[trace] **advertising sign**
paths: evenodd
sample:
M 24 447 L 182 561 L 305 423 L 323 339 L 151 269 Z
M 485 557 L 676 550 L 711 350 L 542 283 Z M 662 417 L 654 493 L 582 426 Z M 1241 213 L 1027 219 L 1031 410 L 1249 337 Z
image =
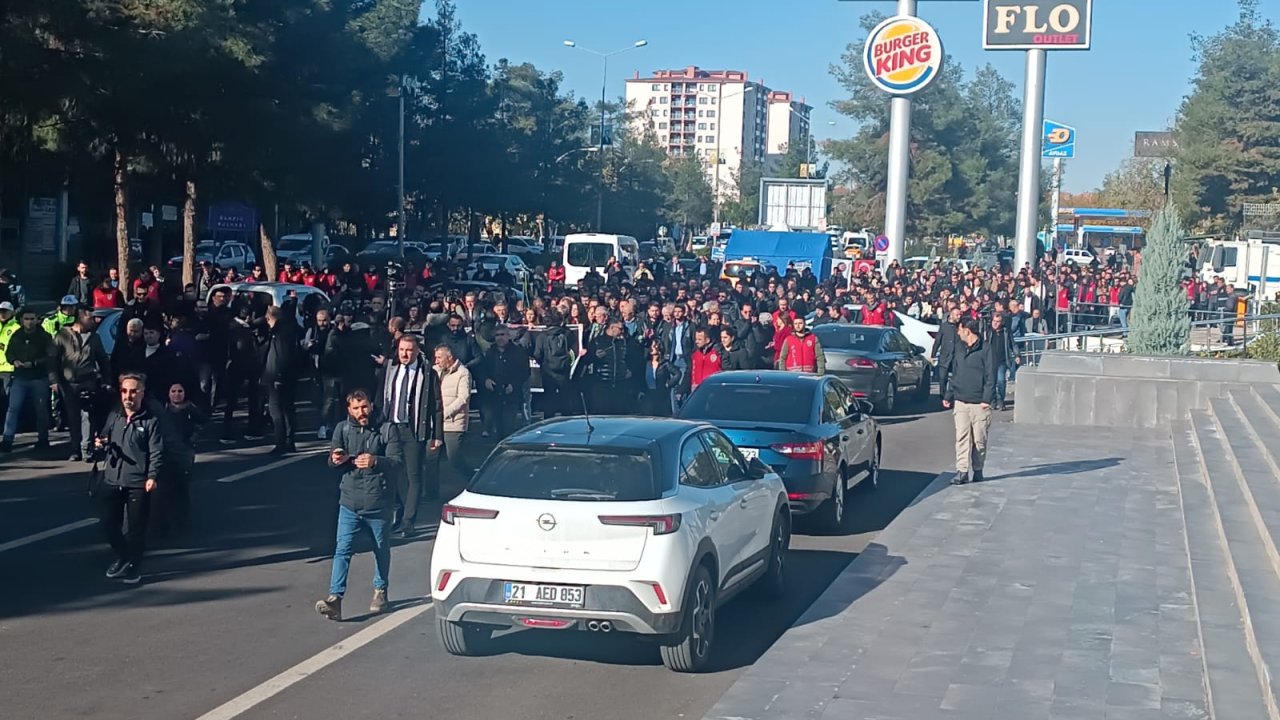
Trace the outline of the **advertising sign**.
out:
M 1086 50 L 1090 48 L 1092 0 L 985 0 L 984 15 L 984 50 L 1020 50 L 1035 49 L 1058 50 Z
M 761 182 L 759 224 L 768 228 L 784 225 L 793 230 L 816 231 L 826 227 L 827 185 L 826 179 L 763 178 Z
M 865 72 L 877 88 L 894 95 L 908 95 L 922 90 L 934 81 L 941 71 L 943 49 L 935 29 L 922 19 L 912 16 L 895 16 L 884 20 L 871 31 L 866 41 L 863 55 Z
M 1050 159 L 1055 158 L 1070 159 L 1075 157 L 1076 128 L 1045 119 L 1043 123 L 1042 146 L 1042 158 Z
M 227 202 L 213 205 L 209 207 L 209 230 L 215 233 L 232 233 L 244 235 L 256 234 L 257 230 L 256 212 L 250 207 L 236 202 Z
M 1178 143 L 1175 133 L 1168 131 L 1139 131 L 1135 133 L 1134 146 L 1134 157 L 1163 158 L 1174 156 L 1178 149 Z

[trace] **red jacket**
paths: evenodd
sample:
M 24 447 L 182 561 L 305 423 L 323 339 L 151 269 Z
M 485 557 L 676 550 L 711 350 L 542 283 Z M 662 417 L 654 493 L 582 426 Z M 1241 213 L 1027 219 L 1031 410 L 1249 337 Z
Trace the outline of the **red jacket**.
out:
M 885 306 L 877 304 L 874 307 L 865 305 L 862 310 L 861 324 L 881 326 L 885 325 Z
M 786 348 L 785 369 L 790 371 L 805 372 L 817 372 L 816 346 L 817 342 L 816 336 L 811 332 L 802 337 L 791 334 L 785 339 L 784 344 Z
M 117 288 L 104 288 L 98 287 L 93 289 L 92 294 L 93 309 L 122 308 L 126 305 L 123 296 Z
M 773 354 L 773 360 L 775 367 L 779 359 L 786 339 L 793 335 L 793 330 L 789 325 L 778 329 L 775 325 L 773 340 L 774 345 Z
M 713 344 L 703 349 L 698 349 L 693 352 L 691 366 L 691 389 L 696 388 L 709 376 L 722 370 L 722 356 L 718 347 Z

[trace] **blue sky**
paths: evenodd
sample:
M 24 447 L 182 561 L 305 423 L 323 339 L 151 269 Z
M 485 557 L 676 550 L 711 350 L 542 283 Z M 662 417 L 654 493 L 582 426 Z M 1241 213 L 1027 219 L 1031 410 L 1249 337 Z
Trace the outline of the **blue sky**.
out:
M 848 136 L 856 127 L 827 106 L 843 94 L 827 68 L 839 59 L 849 41 L 863 37 L 857 19 L 868 10 L 893 13 L 897 3 L 881 1 L 773 0 L 458 0 L 458 16 L 465 29 L 477 35 L 490 64 L 501 58 L 564 72 L 566 88 L 590 99 L 599 95 L 602 64 L 597 57 L 562 46 L 566 38 L 600 51 L 612 51 L 644 38 L 650 45 L 610 59 L 608 92 L 611 99 L 623 93 L 625 79 L 638 72 L 695 65 L 709 69 L 740 69 L 774 89 L 789 90 L 815 107 L 814 134 L 819 139 Z M 1195 70 L 1189 37 L 1192 32 L 1211 34 L 1233 22 L 1238 14 L 1235 0 L 1095 0 L 1092 51 L 1050 53 L 1047 69 L 1045 117 L 1078 128 L 1077 159 L 1067 162 L 1063 190 L 1077 192 L 1092 189 L 1131 152 L 1133 131 L 1166 129 L 1172 121 Z M 1014 83 L 1021 96 L 1025 52 L 988 52 L 981 49 L 981 1 L 919 0 L 919 14 L 935 26 L 949 55 L 969 70 L 989 61 Z M 1280 0 L 1260 0 L 1263 16 L 1280 19 Z

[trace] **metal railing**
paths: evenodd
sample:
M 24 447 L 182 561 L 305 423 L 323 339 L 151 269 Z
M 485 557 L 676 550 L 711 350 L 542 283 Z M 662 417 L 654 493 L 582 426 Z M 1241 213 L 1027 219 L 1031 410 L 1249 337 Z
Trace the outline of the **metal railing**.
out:
M 1280 313 L 1260 314 L 1239 316 L 1234 313 L 1220 311 L 1192 310 L 1191 351 L 1198 352 L 1244 353 L 1249 343 L 1264 335 L 1280 332 Z M 1023 366 L 1038 364 L 1040 354 L 1047 351 L 1102 352 L 1118 353 L 1125 352 L 1129 326 L 1107 325 L 1068 332 L 1045 334 L 1027 334 L 1014 339 L 1015 351 Z M 1071 327 L 1077 327 L 1083 323 L 1077 322 L 1078 315 L 1073 315 Z

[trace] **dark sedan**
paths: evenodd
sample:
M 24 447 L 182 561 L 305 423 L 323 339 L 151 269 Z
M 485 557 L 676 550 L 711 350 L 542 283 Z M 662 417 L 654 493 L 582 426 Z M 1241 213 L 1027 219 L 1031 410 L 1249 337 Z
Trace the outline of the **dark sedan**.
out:
M 870 400 L 879 414 L 891 413 L 898 405 L 900 392 L 909 393 L 914 400 L 922 401 L 928 398 L 931 387 L 931 369 L 925 350 L 914 345 L 896 328 L 838 323 L 831 323 L 813 327 L 826 356 L 826 372 L 845 381 L 856 396 Z
M 820 522 L 829 529 L 838 529 L 844 522 L 846 491 L 861 481 L 873 488 L 878 480 L 881 440 L 877 422 L 870 415 L 870 404 L 856 398 L 842 380 L 834 377 L 778 371 L 733 371 L 712 374 L 692 393 L 679 412 L 679 418 L 706 421 L 721 429 L 749 460 L 757 457 L 778 472 L 786 486 L 793 513 L 816 513 Z

